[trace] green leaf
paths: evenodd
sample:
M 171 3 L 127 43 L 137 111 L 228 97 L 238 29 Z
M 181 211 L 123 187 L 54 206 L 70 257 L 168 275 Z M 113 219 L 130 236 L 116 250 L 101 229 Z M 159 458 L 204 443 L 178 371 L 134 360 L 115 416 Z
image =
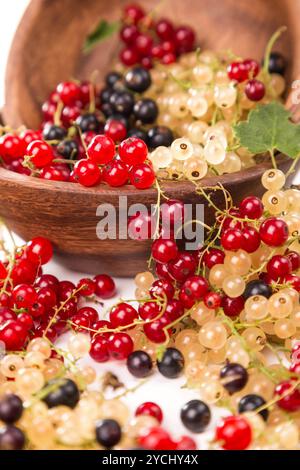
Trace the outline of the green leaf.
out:
M 120 26 L 120 22 L 119 21 L 113 22 L 110 23 L 105 20 L 100 20 L 100 21 L 93 32 L 88 35 L 85 41 L 83 49 L 85 53 L 89 52 L 92 49 L 101 41 L 109 37 L 119 30 Z
M 241 146 L 247 148 L 252 154 L 259 154 L 268 152 L 273 153 L 275 149 L 283 153 L 292 158 L 296 158 L 300 153 L 300 126 L 291 122 L 290 118 L 291 116 L 289 111 L 285 109 L 283 105 L 278 102 L 273 102 L 266 105 L 262 105 L 250 112 L 248 120 L 240 123 L 234 126 L 235 135 L 239 140 Z

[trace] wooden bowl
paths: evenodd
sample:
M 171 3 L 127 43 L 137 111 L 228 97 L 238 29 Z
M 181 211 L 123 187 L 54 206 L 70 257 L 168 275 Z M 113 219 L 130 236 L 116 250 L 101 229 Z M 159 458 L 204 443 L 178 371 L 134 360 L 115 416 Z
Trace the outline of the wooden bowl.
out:
M 86 78 L 97 69 L 101 80 L 106 71 L 110 69 L 115 56 L 118 36 L 100 43 L 89 55 L 84 55 L 81 51 L 85 38 L 95 27 L 101 18 L 109 20 L 119 19 L 122 8 L 129 0 L 112 0 L 108 3 L 100 0 L 32 0 L 20 24 L 14 40 L 8 62 L 6 78 L 6 102 L 4 110 L 4 121 L 14 127 L 24 124 L 35 129 L 40 123 L 40 106 L 58 82 L 72 77 Z M 0 184 L 1 198 L 0 213 L 11 229 L 26 240 L 37 235 L 47 236 L 53 241 L 65 264 L 75 269 L 93 272 L 105 271 L 118 276 L 130 276 L 145 268 L 149 250 L 148 243 L 130 240 L 98 240 L 96 236 L 96 226 L 100 219 L 95 215 L 98 205 L 107 202 L 117 206 L 119 195 L 128 196 L 128 204 L 139 202 L 149 205 L 156 203 L 157 195 L 154 189 L 139 191 L 128 185 L 120 190 L 103 186 L 87 189 L 71 183 L 50 182 L 19 175 L 0 168 Z M 168 16 L 177 22 L 190 24 L 197 30 L 202 47 L 218 50 L 231 48 L 238 54 L 261 59 L 267 42 L 273 32 L 283 24 L 289 27 L 276 49 L 281 50 L 289 61 L 288 77 L 290 81 L 296 77 L 300 62 L 300 42 L 298 24 L 300 0 L 222 0 L 197 0 L 155 2 L 147 0 L 141 2 L 148 10 L 159 3 L 159 14 Z M 236 203 L 249 193 L 260 195 L 262 191 L 260 180 L 261 175 L 269 165 L 265 163 L 237 173 L 203 180 L 202 184 L 211 186 L 220 182 L 231 192 Z M 171 182 L 163 186 L 167 195 L 190 203 L 205 202 L 194 193 L 194 186 L 187 182 Z M 206 207 L 205 216 L 208 223 L 213 219 L 212 210 Z M 221 200 L 215 195 L 217 204 L 222 204 Z

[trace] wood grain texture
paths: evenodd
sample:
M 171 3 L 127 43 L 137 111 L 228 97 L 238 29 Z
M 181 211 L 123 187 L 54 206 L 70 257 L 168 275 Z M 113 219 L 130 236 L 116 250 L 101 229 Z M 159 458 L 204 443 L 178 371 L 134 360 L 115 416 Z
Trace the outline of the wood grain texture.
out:
M 67 0 L 32 0 L 20 24 L 11 49 L 6 74 L 6 102 L 4 112 L 4 121 L 14 127 L 24 124 L 35 129 L 40 123 L 40 106 L 59 81 L 71 78 L 87 78 L 94 70 L 99 70 L 98 79 L 100 83 L 106 71 L 112 67 L 119 45 L 118 37 L 110 38 L 97 46 L 89 55 L 83 55 L 81 51 L 86 36 L 93 30 L 100 19 L 115 20 L 120 18 L 121 10 L 128 0 Z M 96 233 L 97 218 L 96 211 L 99 204 L 109 202 L 117 207 L 119 195 L 127 195 L 129 204 L 139 202 L 149 205 L 156 203 L 156 190 L 139 191 L 129 186 L 121 189 L 109 189 L 105 186 L 89 189 L 68 183 L 42 181 L 35 178 L 25 177 L 0 168 L 0 191 L 1 195 L 0 214 L 14 231 L 26 240 L 38 235 L 49 237 L 66 264 L 75 269 L 88 272 L 108 272 L 114 275 L 129 276 L 146 267 L 146 260 L 149 254 L 149 243 L 130 240 L 97 240 Z M 286 25 L 289 29 L 276 48 L 284 53 L 289 62 L 288 80 L 299 78 L 300 64 L 300 30 L 299 26 L 300 0 L 184 0 L 167 0 L 161 1 L 143 0 L 142 4 L 149 10 L 159 4 L 158 14 L 167 16 L 179 23 L 190 23 L 196 30 L 202 47 L 217 50 L 230 49 L 244 57 L 250 56 L 260 60 L 270 35 L 280 26 Z M 263 164 L 242 172 L 202 181 L 202 185 L 213 185 L 220 182 L 231 192 L 236 204 L 248 193 L 261 195 L 263 191 L 260 182 L 261 175 L 269 164 Z M 164 189 L 169 197 L 178 198 L 192 204 L 205 202 L 195 195 L 193 184 L 184 182 L 167 183 Z M 207 224 L 213 220 L 213 212 L 206 206 L 205 215 Z M 295 116 L 300 117 L 299 106 L 293 106 Z M 222 200 L 216 195 L 216 203 L 222 205 Z
M 137 203 L 145 204 L 149 208 L 157 203 L 157 194 L 156 189 L 138 190 L 129 185 L 119 189 L 102 185 L 94 188 L 86 188 L 76 184 L 42 180 L 22 175 L 0 168 L 0 192 L 1 196 L 0 215 L 12 230 L 26 240 L 38 235 L 47 237 L 53 242 L 57 252 L 63 256 L 63 262 L 71 268 L 85 272 L 107 272 L 117 276 L 131 276 L 146 268 L 146 261 L 149 256 L 149 242 L 138 242 L 130 239 L 98 240 L 96 233 L 96 227 L 101 218 L 96 215 L 97 206 L 108 203 L 116 207 L 118 214 L 119 196 L 127 196 L 128 206 Z M 231 194 L 236 204 L 249 193 L 260 196 L 263 192 L 259 177 L 271 164 L 265 163 L 237 173 L 204 179 L 200 182 L 202 186 L 213 186 L 221 182 Z M 187 182 L 168 182 L 161 186 L 167 197 L 180 199 L 189 204 L 204 204 L 205 223 L 210 224 L 214 223 L 214 212 L 203 198 L 195 194 L 194 184 Z M 219 190 L 213 194 L 213 201 L 219 207 L 224 207 L 224 198 Z M 284 157 L 279 162 L 285 167 L 288 163 Z M 120 229 L 117 223 L 117 234 Z

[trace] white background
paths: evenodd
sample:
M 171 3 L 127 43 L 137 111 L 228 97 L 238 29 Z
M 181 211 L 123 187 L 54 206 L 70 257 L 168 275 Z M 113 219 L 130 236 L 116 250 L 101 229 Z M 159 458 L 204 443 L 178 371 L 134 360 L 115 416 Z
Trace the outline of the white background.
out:
M 183 434 L 189 434 L 181 424 L 179 416 L 180 409 L 183 404 L 190 399 L 195 398 L 200 398 L 196 391 L 187 390 L 180 388 L 184 383 L 184 379 L 170 380 L 165 379 L 156 372 L 153 377 L 134 393 L 129 394 L 125 399 L 132 411 L 141 403 L 145 401 L 155 401 L 162 407 L 164 414 L 164 420 L 163 424 L 172 434 L 176 438 Z M 1 4 L 0 27 L 0 108 L 4 102 L 4 80 L 5 66 L 10 45 L 16 27 L 23 12 L 29 1 L 27 0 L 2 0 Z M 129 374 L 123 365 L 109 363 L 103 366 L 101 365 L 96 365 L 99 375 L 108 370 L 114 371 L 125 382 L 128 387 L 134 386 L 137 382 Z M 196 439 L 200 448 L 207 448 L 207 442 L 212 436 L 212 431 L 222 411 L 217 408 L 213 408 L 213 419 L 208 432 L 197 437 Z M 116 282 L 118 289 L 118 297 L 127 298 L 133 298 L 134 284 L 132 280 L 118 280 L 117 278 Z M 65 270 L 53 262 L 47 271 L 56 274 L 61 279 L 68 279 L 76 281 L 85 275 L 84 274 L 72 273 Z M 117 299 L 114 299 L 105 306 L 106 311 L 108 306 L 114 303 Z M 103 318 L 103 312 L 99 313 Z M 61 344 L 65 344 L 62 340 Z

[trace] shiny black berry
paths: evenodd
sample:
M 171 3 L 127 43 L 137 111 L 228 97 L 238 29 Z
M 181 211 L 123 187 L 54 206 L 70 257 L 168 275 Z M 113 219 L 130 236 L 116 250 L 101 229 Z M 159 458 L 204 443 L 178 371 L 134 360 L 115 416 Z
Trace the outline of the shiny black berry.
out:
M 134 137 L 138 138 L 142 140 L 147 144 L 148 144 L 148 137 L 147 132 L 141 129 L 135 128 L 133 128 L 128 131 L 127 135 L 128 139 L 130 137 Z
M 164 146 L 169 147 L 172 143 L 174 139 L 174 136 L 172 132 L 168 127 L 162 126 L 155 126 L 148 131 L 149 146 L 152 150 L 160 146 Z
M 181 373 L 184 367 L 184 357 L 178 349 L 174 348 L 167 348 L 163 355 L 162 359 L 157 361 L 157 366 L 160 373 L 164 376 L 168 378 L 177 378 Z
M 1 399 L 0 404 L 0 420 L 7 424 L 11 424 L 17 421 L 21 416 L 23 412 L 23 405 L 21 399 L 16 395 L 12 394 L 8 394 Z
M 243 296 L 245 300 L 253 296 L 259 295 L 263 296 L 267 298 L 270 298 L 272 294 L 272 288 L 262 280 L 254 280 L 249 282 L 246 286 Z
M 82 115 L 81 115 L 76 119 L 76 123 L 80 128 L 82 132 L 86 132 L 91 131 L 98 132 L 100 128 L 100 123 L 97 117 L 94 113 L 87 113 Z
M 105 78 L 105 82 L 108 87 L 112 88 L 116 85 L 122 81 L 122 76 L 120 73 L 116 72 L 111 72 L 107 74 Z
M 66 130 L 63 128 L 59 126 L 53 125 L 46 125 L 43 130 L 43 139 L 48 141 L 55 140 L 60 140 L 64 139 L 67 134 Z
M 146 377 L 150 375 L 152 370 L 152 362 L 151 358 L 146 352 L 142 351 L 135 351 L 129 355 L 127 359 L 127 367 L 130 373 L 134 376 L 138 378 L 142 378 Z
M 148 70 L 142 67 L 135 67 L 127 72 L 125 76 L 125 86 L 132 91 L 136 92 L 141 93 L 145 91 L 150 87 L 151 83 L 151 76 Z
M 66 159 L 76 159 L 76 158 L 78 154 L 78 145 L 75 140 L 69 139 L 68 140 L 64 140 L 59 143 L 56 149 L 59 155 Z
M 25 436 L 23 432 L 18 428 L 14 426 L 7 426 L 0 428 L 0 450 L 20 450 L 24 448 L 25 442 Z
M 199 433 L 204 432 L 206 428 L 210 422 L 211 418 L 211 413 L 209 407 L 203 402 L 199 400 L 191 400 L 185 404 L 181 410 L 180 416 L 182 422 L 186 428 L 190 431 L 195 433 Z
M 113 447 L 118 444 L 121 439 L 121 435 L 122 435 L 120 426 L 116 420 L 110 419 L 106 419 L 101 421 L 96 424 L 96 436 L 97 442 L 105 448 L 109 449 Z
M 132 112 L 134 105 L 134 99 L 133 94 L 127 91 L 119 90 L 118 91 L 114 91 L 114 92 L 111 96 L 109 101 L 113 108 L 115 113 L 121 114 L 125 116 L 129 116 Z
M 101 110 L 104 115 L 106 118 L 112 116 L 114 112 L 113 106 L 108 102 L 101 104 Z
M 80 395 L 78 388 L 75 382 L 70 379 L 55 379 L 48 382 L 47 387 L 52 388 L 53 386 L 53 390 L 49 392 L 43 400 L 48 406 L 50 408 L 61 405 L 64 405 L 73 409 L 79 401 Z
M 279 74 L 284 76 L 285 74 L 287 65 L 286 60 L 283 55 L 277 52 L 272 52 L 270 56 L 269 67 L 269 73 L 274 73 Z
M 107 103 L 111 102 L 110 101 L 111 96 L 114 94 L 114 90 L 110 88 L 106 87 L 102 89 L 100 93 L 100 99 L 102 104 Z
M 254 411 L 259 408 L 265 405 L 267 403 L 266 402 L 261 396 L 253 394 L 249 394 L 249 395 L 244 396 L 240 401 L 238 405 L 238 411 L 240 414 L 242 413 Z M 266 422 L 267 420 L 269 415 L 269 411 L 268 409 L 264 409 L 264 410 L 259 411 L 259 413 Z
M 156 119 L 158 115 L 159 110 L 157 105 L 154 100 L 147 98 L 143 98 L 136 102 L 133 109 L 133 112 L 136 119 L 144 124 L 149 124 L 153 123 Z
M 220 374 L 220 380 L 223 386 L 228 392 L 229 394 L 233 394 L 240 390 L 244 388 L 248 381 L 248 372 L 244 367 L 239 364 L 235 363 L 228 363 L 221 369 Z

